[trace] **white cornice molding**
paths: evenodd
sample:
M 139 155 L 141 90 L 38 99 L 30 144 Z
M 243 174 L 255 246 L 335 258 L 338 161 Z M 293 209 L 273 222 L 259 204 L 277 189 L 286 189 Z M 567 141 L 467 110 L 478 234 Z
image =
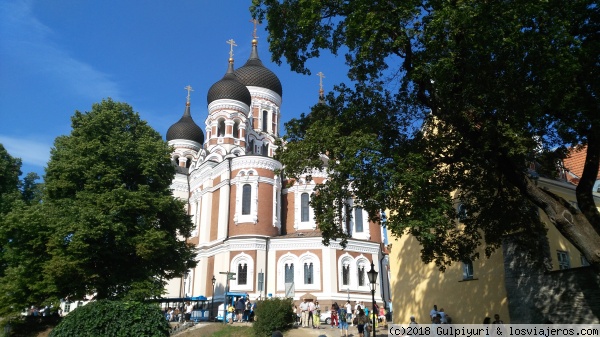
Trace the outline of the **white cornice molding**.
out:
M 241 157 L 237 157 L 232 159 L 232 170 L 242 169 L 249 168 L 256 168 L 267 169 L 273 171 L 280 169 L 282 167 L 281 163 L 272 158 L 268 157 L 258 156 L 243 156 Z
M 202 144 L 199 143 L 191 140 L 181 139 L 176 139 L 168 141 L 168 145 L 173 147 L 177 149 L 179 148 L 183 148 L 190 149 L 196 152 L 197 152 L 201 149 L 202 145 Z
M 256 103 L 262 103 L 264 104 L 268 102 L 261 102 L 261 98 L 269 102 L 268 103 L 274 104 L 275 106 L 280 107 L 282 102 L 282 97 L 278 94 L 272 90 L 260 87 L 251 86 L 247 86 L 248 90 L 249 90 L 253 100 L 252 105 L 256 105 Z
M 232 111 L 243 113 L 246 116 L 250 110 L 250 107 L 244 103 L 236 100 L 226 99 L 219 99 L 212 102 L 208 105 L 208 111 L 209 113 L 205 123 L 208 127 L 209 123 L 207 122 L 212 119 L 222 111 L 225 110 L 228 118 Z

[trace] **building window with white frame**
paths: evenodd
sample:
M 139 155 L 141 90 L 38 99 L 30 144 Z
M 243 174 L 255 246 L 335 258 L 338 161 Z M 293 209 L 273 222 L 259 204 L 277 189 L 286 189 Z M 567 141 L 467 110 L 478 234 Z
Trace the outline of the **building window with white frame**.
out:
M 305 263 L 304 264 L 304 284 L 314 284 L 313 265 L 313 263 L 311 262 L 307 262 Z
M 458 205 L 457 211 L 458 219 L 459 221 L 463 221 L 467 219 L 468 218 L 467 209 L 465 205 L 461 203 L 461 204 Z
M 473 264 L 471 260 L 466 260 L 468 261 L 463 261 L 463 280 L 469 280 L 473 279 L 474 272 L 473 268 Z
M 250 214 L 251 206 L 251 189 L 252 189 L 250 184 L 244 184 L 242 188 L 242 215 L 248 215 Z
M 263 132 L 267 132 L 268 130 L 268 112 L 267 110 L 263 110 L 262 117 L 262 130 Z
M 248 268 L 247 263 L 240 263 L 238 264 L 237 283 L 239 285 L 245 285 L 247 284 L 247 280 Z
M 359 265 L 358 268 L 358 286 L 363 287 L 361 286 L 365 286 L 365 266 L 363 265 Z
M 350 267 L 348 264 L 346 264 L 342 266 L 342 285 L 347 286 L 349 285 L 349 281 Z
M 358 233 L 362 233 L 363 231 L 363 212 L 362 208 L 358 207 L 356 208 L 355 209 L 354 219 L 355 227 L 355 232 Z
M 292 263 L 286 263 L 285 266 L 285 283 L 293 283 L 294 281 L 294 264 Z
M 309 220 L 309 194 L 307 193 L 302 193 L 301 196 L 301 222 L 308 222 Z
M 239 138 L 239 121 L 236 120 L 233 125 L 232 136 L 235 138 Z
M 570 260 L 569 255 L 567 251 L 559 251 L 561 250 L 557 251 L 558 265 L 560 270 L 568 269 L 572 268 L 570 266 Z
M 225 119 L 222 118 L 218 120 L 218 124 L 217 135 L 219 137 L 223 137 L 225 134 Z

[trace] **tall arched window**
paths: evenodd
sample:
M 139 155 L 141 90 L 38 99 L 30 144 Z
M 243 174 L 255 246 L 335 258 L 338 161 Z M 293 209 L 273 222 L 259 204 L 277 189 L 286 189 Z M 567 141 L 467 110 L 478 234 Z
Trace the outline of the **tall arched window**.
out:
M 358 268 L 358 285 L 360 286 L 364 286 L 365 284 L 365 269 L 364 265 L 359 265 Z
M 262 117 L 262 131 L 267 132 L 268 126 L 268 112 L 265 110 L 263 110 Z
M 225 134 L 225 121 L 222 117 L 220 120 L 219 118 L 218 125 L 217 136 L 219 137 L 223 137 Z
M 355 232 L 360 233 L 358 232 L 363 232 L 363 212 L 362 208 L 358 207 L 356 208 L 355 209 L 354 219 L 355 225 Z
M 240 263 L 239 265 L 238 263 L 237 283 L 239 285 L 245 285 L 247 284 L 247 280 L 248 268 L 246 263 Z
M 342 268 L 342 285 L 349 285 L 349 281 L 350 267 L 349 265 L 343 265 Z
M 302 193 L 301 196 L 301 222 L 308 222 L 309 220 L 309 194 L 307 193 Z
M 236 120 L 234 123 L 233 128 L 232 134 L 234 138 L 239 138 L 239 121 Z
M 251 210 L 251 185 L 249 184 L 244 184 L 242 190 L 242 215 L 249 215 Z
M 266 156 L 267 154 L 268 156 L 268 145 L 267 143 L 263 143 L 261 150 L 261 154 Z
M 285 265 L 285 283 L 293 283 L 294 281 L 294 264 L 292 263 L 290 263 Z
M 308 263 L 304 263 L 304 284 L 312 284 L 314 283 L 313 268 L 313 263 L 311 262 L 306 262 Z

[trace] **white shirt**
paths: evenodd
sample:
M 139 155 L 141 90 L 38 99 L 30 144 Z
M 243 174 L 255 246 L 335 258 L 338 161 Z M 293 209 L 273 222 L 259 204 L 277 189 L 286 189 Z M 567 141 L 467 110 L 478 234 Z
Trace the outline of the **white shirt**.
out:
M 300 305 L 300 310 L 302 311 L 306 311 L 308 308 L 308 303 L 306 302 L 302 302 Z

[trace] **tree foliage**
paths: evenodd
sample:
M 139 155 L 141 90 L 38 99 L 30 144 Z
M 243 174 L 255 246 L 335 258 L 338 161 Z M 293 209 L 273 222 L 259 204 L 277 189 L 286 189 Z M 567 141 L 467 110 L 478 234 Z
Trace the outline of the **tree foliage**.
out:
M 56 328 L 53 329 L 50 336 L 55 337 L 87 336 L 92 337 L 100 336 L 125 337 L 131 336 L 148 337 L 165 337 L 170 335 L 170 328 L 159 307 L 154 305 L 144 303 L 119 301 L 100 300 L 88 304 L 82 307 L 77 308 L 63 319 Z
M 2 220 L 0 235 L 2 247 L 3 274 L 0 279 L 0 299 L 5 304 L 15 307 L 31 304 L 57 304 L 58 299 L 77 300 L 92 296 L 98 299 L 141 299 L 161 295 L 167 280 L 182 274 L 194 265 L 195 249 L 184 241 L 193 227 L 182 202 L 171 197 L 170 185 L 175 171 L 170 159 L 171 149 L 155 130 L 142 121 L 129 105 L 108 99 L 92 106 L 92 110 L 84 113 L 76 112 L 72 118 L 72 133 L 56 139 L 46 171 L 45 182 L 41 192 L 34 182 L 34 176 L 27 176 L 22 183 L 22 198 Z
M 255 321 L 252 327 L 255 337 L 266 337 L 271 336 L 273 331 L 284 331 L 288 330 L 292 327 L 294 322 L 293 303 L 292 299 L 288 298 L 271 298 L 258 302 L 255 311 Z
M 310 73 L 304 64 L 325 50 L 335 53 L 344 52 L 353 88 L 341 84 L 327 97 L 326 104 L 318 104 L 307 114 L 286 124 L 285 148 L 277 154 L 289 176 L 296 177 L 309 173 L 313 168 L 329 170 L 332 178 L 318 188 L 311 202 L 325 241 L 335 238 L 348 239 L 339 225 L 344 206 L 339 202 L 355 196 L 373 220 L 377 220 L 381 210 L 389 209 L 388 226 L 395 235 L 410 233 L 422 243 L 422 257 L 425 262 L 434 261 L 442 269 L 451 262 L 478 258 L 477 247 L 483 244 L 488 255 L 499 247 L 503 234 L 521 232 L 524 241 L 543 232 L 545 228 L 532 208 L 540 208 L 563 235 L 575 245 L 592 265 L 600 266 L 600 217 L 592 191 L 600 163 L 600 104 L 598 100 L 600 40 L 600 6 L 591 0 L 557 1 L 482 1 L 474 0 L 368 1 L 254 0 L 251 9 L 256 17 L 267 20 L 270 48 L 277 63 L 284 58 L 295 72 Z M 561 198 L 538 187 L 528 166 L 533 163 L 552 162 L 570 146 L 586 146 L 587 154 L 583 175 L 576 190 L 578 210 Z M 463 204 L 470 213 L 462 228 L 456 228 L 457 203 Z

